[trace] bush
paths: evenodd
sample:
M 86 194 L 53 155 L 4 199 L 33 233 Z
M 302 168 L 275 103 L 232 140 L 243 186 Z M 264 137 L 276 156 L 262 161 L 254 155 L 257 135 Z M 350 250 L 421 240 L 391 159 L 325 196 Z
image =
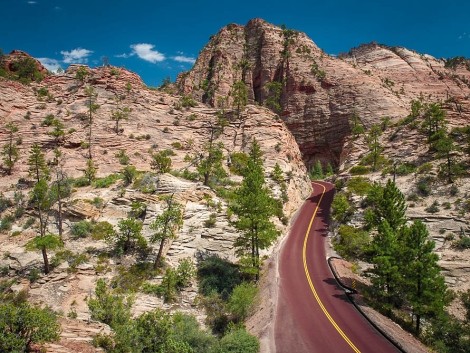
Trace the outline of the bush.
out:
M 365 195 L 371 190 L 372 186 L 371 182 L 367 179 L 362 177 L 354 177 L 348 181 L 346 185 L 350 191 L 358 195 L 364 196 Z
M 427 162 L 418 167 L 416 173 L 419 174 L 426 174 L 430 172 L 431 171 L 433 167 L 431 163 Z
M 353 209 L 349 202 L 347 196 L 343 193 L 337 193 L 334 197 L 331 207 L 332 207 L 332 216 L 334 220 L 340 223 L 346 223 L 353 214 Z
M 257 286 L 252 283 L 244 282 L 234 288 L 229 300 L 227 304 L 227 307 L 232 316 L 232 317 L 235 322 L 243 322 L 249 315 L 254 303 L 255 298 L 258 292 Z
M 439 212 L 439 204 L 437 200 L 433 202 L 429 207 L 425 208 L 425 211 L 429 213 L 435 213 Z
M 137 173 L 136 167 L 131 165 L 126 165 L 121 172 L 123 180 L 125 185 L 130 185 L 136 177 Z
M 216 223 L 216 219 L 217 215 L 216 213 L 211 213 L 208 219 L 204 221 L 204 226 L 207 228 L 212 228 L 214 227 Z
M 213 292 L 220 293 L 223 299 L 228 299 L 233 290 L 233 288 L 241 283 L 242 279 L 239 267 L 227 260 L 223 259 L 216 255 L 205 256 L 205 254 L 199 254 L 199 260 L 197 266 L 197 276 L 199 284 L 199 289 L 200 293 L 206 296 Z
M 347 259 L 355 259 L 362 258 L 366 251 L 368 245 L 370 241 L 370 237 L 368 232 L 356 228 L 351 226 L 345 225 L 341 225 L 338 231 L 338 238 L 335 239 L 334 244 L 334 248 L 339 254 Z
M 14 220 L 14 216 L 10 215 L 8 215 L 3 218 L 4 219 L 0 218 L 0 231 L 9 231 L 12 227 L 13 222 Z
M 118 174 L 111 174 L 107 176 L 102 178 L 98 178 L 94 180 L 93 184 L 95 188 L 107 188 L 113 184 L 122 177 Z
M 93 230 L 93 226 L 91 222 L 85 220 L 81 220 L 81 221 L 73 223 L 71 227 L 71 234 L 76 238 L 84 238 L 91 234 L 92 230 Z
M 57 321 L 56 315 L 49 308 L 43 309 L 24 303 L 17 305 L 13 303 L 4 302 L 0 304 L 0 332 L 2 333 L 0 337 L 0 352 L 28 352 L 32 350 L 32 346 L 59 339 L 59 331 L 60 327 Z
M 466 236 L 463 236 L 454 243 L 455 248 L 459 249 L 460 250 L 470 249 L 470 237 Z
M 230 161 L 231 163 L 229 167 L 230 172 L 234 174 L 242 176 L 243 172 L 246 167 L 248 159 L 248 155 L 246 153 L 242 152 L 233 152 L 230 156 Z
M 410 174 L 416 171 L 416 167 L 413 163 L 405 162 L 406 163 L 399 164 L 396 168 L 396 175 L 398 175 L 402 176 Z
M 102 279 L 98 279 L 95 291 L 95 296 L 88 300 L 88 306 L 91 314 L 91 318 L 107 324 L 114 328 L 119 325 L 122 325 L 129 321 L 131 317 L 131 310 L 132 302 L 128 297 L 127 300 L 124 296 L 117 294 L 113 291 L 107 288 L 105 281 Z
M 219 347 L 214 351 L 217 353 L 255 353 L 259 352 L 259 343 L 258 339 L 254 336 L 250 334 L 243 328 L 237 328 L 230 331 L 221 339 L 219 343 Z
M 370 168 L 366 166 L 359 165 L 351 168 L 349 172 L 353 175 L 364 175 L 370 172 Z
M 429 176 L 424 176 L 426 177 L 421 177 L 417 182 L 417 189 L 419 194 L 426 197 L 430 195 L 432 189 L 432 185 L 433 185 L 435 180 L 433 177 Z

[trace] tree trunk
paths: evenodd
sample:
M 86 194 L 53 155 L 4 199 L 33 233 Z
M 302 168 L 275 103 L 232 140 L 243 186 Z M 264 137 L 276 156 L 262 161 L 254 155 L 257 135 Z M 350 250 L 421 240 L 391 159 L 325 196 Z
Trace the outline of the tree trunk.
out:
M 157 269 L 159 265 L 162 256 L 165 240 L 166 239 L 162 239 L 160 243 L 159 250 L 157 254 L 157 256 L 154 263 L 154 269 Z
M 447 163 L 448 179 L 448 183 L 453 183 L 452 176 L 451 166 L 451 162 L 450 153 L 447 153 Z
M 50 270 L 48 258 L 46 248 L 44 247 L 41 249 L 44 263 L 44 273 L 47 274 L 48 274 Z
M 419 336 L 420 332 L 420 322 L 421 316 L 420 314 L 416 314 L 416 335 Z

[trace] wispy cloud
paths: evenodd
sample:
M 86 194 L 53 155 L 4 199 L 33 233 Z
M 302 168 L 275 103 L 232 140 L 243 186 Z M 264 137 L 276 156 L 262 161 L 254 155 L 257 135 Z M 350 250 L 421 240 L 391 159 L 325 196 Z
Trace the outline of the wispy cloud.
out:
M 182 55 L 178 55 L 171 58 L 174 59 L 172 60 L 182 63 L 189 63 L 194 64 L 196 60 L 195 58 Z
M 130 55 L 136 55 L 140 58 L 146 61 L 153 63 L 161 62 L 165 60 L 166 59 L 165 55 L 161 53 L 154 49 L 155 46 L 152 44 L 144 43 L 141 43 L 137 44 L 133 44 L 130 46 L 133 51 Z
M 124 54 L 119 54 L 115 55 L 115 57 L 120 58 L 126 58 L 126 59 L 136 54 L 134 53 L 122 53 Z
M 27 1 L 28 4 L 31 5 L 37 4 L 37 1 Z
M 77 48 L 70 51 L 63 51 L 59 52 L 63 55 L 63 62 L 68 64 L 79 63 L 85 63 L 88 61 L 88 57 L 93 53 L 93 51 L 86 49 L 81 48 Z
M 48 70 L 54 73 L 57 73 L 57 71 L 60 67 L 61 68 L 59 61 L 55 59 L 47 58 L 38 58 L 38 59 L 43 66 Z
M 461 34 L 458 37 L 459 40 L 466 39 L 470 39 L 470 33 L 465 32 Z

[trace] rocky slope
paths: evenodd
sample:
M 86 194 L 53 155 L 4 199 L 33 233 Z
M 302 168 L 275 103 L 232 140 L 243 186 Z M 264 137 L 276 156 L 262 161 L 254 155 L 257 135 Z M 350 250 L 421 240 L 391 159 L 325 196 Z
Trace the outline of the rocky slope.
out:
M 186 154 L 199 153 L 209 137 L 208 123 L 216 119 L 217 111 L 203 104 L 182 108 L 181 97 L 146 88 L 138 76 L 123 69 L 113 68 L 87 69 L 88 74 L 85 85 L 75 78 L 78 66 L 71 66 L 62 76 L 48 76 L 43 82 L 26 85 L 0 78 L 0 126 L 13 121 L 19 128 L 14 140 L 19 140 L 20 157 L 13 169 L 12 175 L 3 174 L 0 180 L 0 194 L 13 202 L 15 192 L 21 193 L 26 201 L 29 191 L 27 158 L 32 143 L 39 143 L 48 160 L 53 160 L 54 138 L 48 134 L 52 129 L 45 118 L 51 113 L 63 123 L 66 134 L 60 145 L 64 158 L 63 168 L 69 177 L 81 177 L 86 166 L 88 131 L 86 115 L 88 111 L 85 87 L 89 85 L 95 89 L 95 103 L 100 106 L 93 115 L 92 136 L 92 155 L 98 169 L 98 177 L 104 177 L 123 170 L 117 154 L 124 151 L 132 165 L 144 173 L 150 171 L 150 152 L 168 149 L 173 150 L 173 169 L 178 176 L 184 169 L 195 170 L 184 159 Z M 103 240 L 73 237 L 70 227 L 79 220 L 116 224 L 130 212 L 132 202 L 139 201 L 147 205 L 143 233 L 147 240 L 152 232 L 148 226 L 163 207 L 160 195 L 174 194 L 177 201 L 183 205 L 184 221 L 176 239 L 164 249 L 169 266 L 175 266 L 181 258 L 193 259 L 197 251 L 213 253 L 235 260 L 233 244 L 238 235 L 226 216 L 227 202 L 201 183 L 166 174 L 158 178 L 145 173 L 146 186 L 156 186 L 155 192 L 149 193 L 134 185 L 125 186 L 120 180 L 108 187 L 77 187 L 65 203 L 65 248 L 82 259 L 78 265 L 65 261 L 46 276 L 40 275 L 33 284 L 30 280 L 37 269 L 42 270 L 42 259 L 39 253 L 26 251 L 25 244 L 36 235 L 36 224 L 27 224 L 35 215 L 33 210 L 27 207 L 25 213 L 14 220 L 11 229 L 0 232 L 0 265 L 3 278 L 20 278 L 14 290 L 27 289 L 33 302 L 50 306 L 65 315 L 71 313 L 72 319 L 62 321 L 61 343 L 50 346 L 50 352 L 88 351 L 84 348 L 92 337 L 92 333 L 106 331 L 106 327 L 88 323 L 89 313 L 85 299 L 93 293 L 97 278 L 113 278 L 120 266 L 130 266 L 136 261 L 135 257 L 110 258 L 104 255 L 112 246 Z M 258 140 L 264 154 L 266 175 L 275 194 L 280 197 L 280 187 L 269 178 L 272 170 L 277 162 L 284 172 L 289 200 L 284 206 L 284 214 L 289 218 L 309 193 L 311 188 L 299 150 L 294 139 L 283 122 L 267 109 L 251 105 L 244 110 L 241 122 L 228 113 L 229 123 L 218 140 L 224 143 L 225 154 L 240 151 L 247 151 L 253 138 Z M 193 305 L 197 288 L 191 287 L 173 304 L 165 304 L 156 296 L 137 294 L 133 310 L 136 315 L 156 307 L 163 307 L 169 310 L 179 309 L 196 314 L 202 321 L 201 312 Z M 115 132 L 111 114 L 118 107 L 117 96 L 120 106 L 131 108 L 129 119 L 120 122 L 120 134 Z M 0 132 L 0 143 L 2 147 L 7 141 L 7 131 L 2 128 Z M 13 205 L 2 212 L 3 218 L 14 213 Z M 52 218 L 47 231 L 57 232 L 56 223 Z M 214 213 L 215 223 L 210 225 L 205 223 Z M 232 182 L 239 182 L 242 177 L 231 175 Z M 279 229 L 285 230 L 285 226 L 278 221 Z
M 310 165 L 316 160 L 340 164 L 348 154 L 344 142 L 350 132 L 350 119 L 356 113 L 364 125 L 369 126 L 385 115 L 392 118 L 404 117 L 409 113 L 411 100 L 421 95 L 432 101 L 448 101 L 447 115 L 453 125 L 470 118 L 470 72 L 464 62 L 446 67 L 446 62 L 402 48 L 371 44 L 362 46 L 338 57 L 329 55 L 316 46 L 314 42 L 303 33 L 279 28 L 260 19 L 255 19 L 248 22 L 246 26 L 231 24 L 220 30 L 203 49 L 193 69 L 179 76 L 178 83 L 181 92 L 193 95 L 199 100 L 214 106 L 220 105 L 220 98 L 230 96 L 234 82 L 242 79 L 248 87 L 251 101 L 265 106 L 269 95 L 269 82 L 280 82 L 282 86 L 280 101 L 282 109 L 279 113 L 296 139 L 305 162 Z

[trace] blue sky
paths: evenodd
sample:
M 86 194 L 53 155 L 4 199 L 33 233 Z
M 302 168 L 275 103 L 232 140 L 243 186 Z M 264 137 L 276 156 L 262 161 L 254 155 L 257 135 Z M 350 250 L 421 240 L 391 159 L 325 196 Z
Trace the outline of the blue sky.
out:
M 319 1 L 235 0 L 228 2 L 208 0 L 178 1 L 122 0 L 107 1 L 103 0 L 1 0 L 3 15 L 0 24 L 0 46 L 6 54 L 15 48 L 23 50 L 53 67 L 59 65 L 64 69 L 71 63 L 83 63 L 92 66 L 100 65 L 102 56 L 108 57 L 110 64 L 125 67 L 139 74 L 149 86 L 159 85 L 164 77 L 175 79 L 178 72 L 190 69 L 195 59 L 212 34 L 228 23 L 246 24 L 250 18 L 260 17 L 272 23 L 306 32 L 322 49 L 331 54 L 348 51 L 352 47 L 373 41 L 385 44 L 402 46 L 437 57 L 470 56 L 470 0 L 448 0 L 444 2 L 435 0 L 378 0 L 356 1 L 351 0 Z

